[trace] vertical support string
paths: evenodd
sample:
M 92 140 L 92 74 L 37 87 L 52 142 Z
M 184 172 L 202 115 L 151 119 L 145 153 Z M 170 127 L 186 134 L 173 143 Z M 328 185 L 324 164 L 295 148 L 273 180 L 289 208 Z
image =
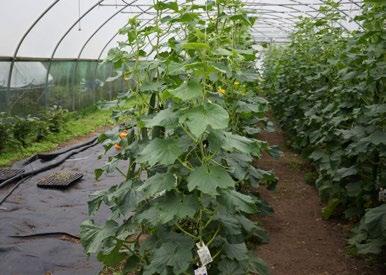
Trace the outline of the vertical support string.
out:
M 78 25 L 78 31 L 81 31 L 82 30 L 81 25 L 81 0 L 78 0 L 78 20 L 79 18 Z
M 207 25 L 209 22 L 209 17 L 206 24 L 205 22 L 205 43 L 207 43 Z M 206 14 L 208 14 L 208 1 L 205 1 L 205 4 Z

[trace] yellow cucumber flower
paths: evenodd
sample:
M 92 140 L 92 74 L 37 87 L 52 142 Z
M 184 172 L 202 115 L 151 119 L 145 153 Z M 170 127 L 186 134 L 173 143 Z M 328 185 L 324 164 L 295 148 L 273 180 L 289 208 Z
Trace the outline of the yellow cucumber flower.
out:
M 224 91 L 226 90 L 220 87 L 217 89 L 217 92 L 222 95 L 224 95 L 226 91 Z

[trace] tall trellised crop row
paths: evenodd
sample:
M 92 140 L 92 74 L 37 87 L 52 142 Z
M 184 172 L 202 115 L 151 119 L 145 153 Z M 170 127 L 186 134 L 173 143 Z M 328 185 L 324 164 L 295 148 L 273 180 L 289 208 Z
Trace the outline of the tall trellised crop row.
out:
M 193 270 L 202 275 L 205 269 L 212 274 L 264 274 L 268 271 L 261 260 L 254 254 L 252 241 L 267 241 L 267 236 L 255 219 L 257 214 L 268 214 L 271 210 L 254 190 L 261 184 L 273 189 L 277 180 L 271 173 L 252 166 L 253 159 L 260 157 L 264 150 L 274 156 L 278 153 L 265 142 L 255 139 L 254 135 L 270 124 L 263 114 L 267 111 L 267 101 L 257 96 L 255 61 L 256 54 L 249 31 L 255 20 L 247 15 L 239 0 L 218 0 L 199 5 L 190 0 L 185 3 L 154 1 L 155 19 L 151 25 L 145 25 L 135 18 L 130 19 L 128 26 L 122 29 L 121 34 L 127 35 L 127 41 L 120 43 L 120 47 L 111 51 L 108 58 L 130 83 L 130 90 L 120 98 L 133 107 L 113 115 L 117 117 L 124 116 L 130 117 L 120 130 L 120 134 L 105 135 L 101 138 L 106 150 L 119 150 L 103 168 L 96 170 L 97 178 L 107 171 L 117 170 L 124 176 L 123 181 L 107 190 L 93 194 L 89 203 L 89 215 L 94 215 L 103 204 L 111 210 L 111 217 L 100 225 L 91 220 L 85 221 L 81 227 L 81 239 L 87 253 L 95 254 L 104 265 L 126 274 L 130 272 L 138 274 L 193 274 Z
M 386 186 L 386 24 L 386 5 L 384 1 L 364 1 L 363 14 L 355 18 L 364 28 L 350 33 L 339 25 L 342 16 L 336 9 L 340 6 L 331 0 L 321 8 L 322 19 L 303 19 L 292 36 L 289 46 L 282 47 L 272 47 L 267 50 L 265 61 L 264 88 L 270 96 L 277 119 L 288 134 L 293 147 L 303 153 L 316 165 L 319 176 L 316 182 L 321 198 L 327 203 L 322 214 L 325 218 L 335 215 L 342 215 L 346 218 L 356 221 L 361 220 L 350 242 L 357 252 L 364 254 L 379 254 L 386 249 L 386 207 L 383 190 Z

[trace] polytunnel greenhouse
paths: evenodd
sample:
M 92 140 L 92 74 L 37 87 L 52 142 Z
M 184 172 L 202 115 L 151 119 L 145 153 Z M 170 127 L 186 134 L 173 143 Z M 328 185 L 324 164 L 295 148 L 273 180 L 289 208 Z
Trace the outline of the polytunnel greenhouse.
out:
M 0 2 L 0 274 L 161 274 L 233 274 L 287 275 L 332 274 L 386 274 L 386 0 L 177 0 L 46 0 L 32 1 L 14 0 Z

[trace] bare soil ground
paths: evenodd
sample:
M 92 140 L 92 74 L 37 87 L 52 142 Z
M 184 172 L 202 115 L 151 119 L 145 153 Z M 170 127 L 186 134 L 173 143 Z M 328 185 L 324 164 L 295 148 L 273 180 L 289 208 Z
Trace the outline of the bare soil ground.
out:
M 325 221 L 321 219 L 321 210 L 322 206 L 316 189 L 312 186 L 305 183 L 304 176 L 309 168 L 307 163 L 285 146 L 284 135 L 280 130 L 274 133 L 263 133 L 260 138 L 267 141 L 272 145 L 278 145 L 284 154 L 279 160 L 275 160 L 268 156 L 264 157 L 256 163 L 259 167 L 269 170 L 273 170 L 279 179 L 277 190 L 273 192 L 261 190 L 263 198 L 267 200 L 274 209 L 275 213 L 271 216 L 262 218 L 263 225 L 270 235 L 270 243 L 257 247 L 257 253 L 268 265 L 272 275 L 324 275 L 333 274 L 346 275 L 367 274 L 376 275 L 381 273 L 370 269 L 362 260 L 348 256 L 346 248 L 346 236 L 349 226 L 333 221 Z

